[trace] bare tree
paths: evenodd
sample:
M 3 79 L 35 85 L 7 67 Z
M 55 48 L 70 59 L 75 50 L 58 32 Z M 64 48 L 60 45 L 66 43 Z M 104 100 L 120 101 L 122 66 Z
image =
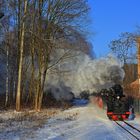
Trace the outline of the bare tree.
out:
M 135 66 L 136 58 L 136 43 L 135 38 L 136 40 L 136 34 L 134 33 L 124 32 L 126 33 L 121 33 L 121 36 L 120 34 L 119 39 L 114 40 L 110 42 L 109 46 L 111 50 L 124 65 L 123 69 L 124 69 L 125 72 L 124 85 L 126 85 L 135 80 L 136 78 L 136 64 Z
M 110 42 L 109 47 L 113 53 L 117 56 L 120 61 L 125 64 L 128 62 L 130 62 L 130 61 L 135 59 L 136 61 L 136 52 L 135 45 L 136 47 L 135 37 L 136 35 L 132 33 L 126 32 L 125 33 L 121 33 L 121 36 L 120 34 L 119 39 L 116 39 Z
M 50 57 L 56 46 L 55 45 L 54 41 L 57 37 L 57 35 L 63 32 L 64 33 L 68 35 L 68 31 L 67 33 L 69 27 L 74 25 L 75 20 L 83 16 L 88 10 L 85 0 L 80 1 L 76 0 L 72 1 L 68 0 L 51 0 L 45 1 L 47 0 L 42 1 L 38 0 L 36 1 L 36 6 L 32 6 L 35 8 L 30 9 L 35 11 L 31 13 L 33 13 L 36 15 L 32 19 L 33 22 L 31 30 L 28 32 L 30 33 L 32 37 L 31 41 L 34 45 L 35 46 L 31 46 L 32 54 L 32 64 L 32 79 L 34 76 L 33 71 L 34 64 L 33 64 L 35 60 L 36 59 L 38 70 L 38 75 L 36 80 L 37 84 L 36 88 L 37 87 L 35 95 L 35 108 L 36 110 L 40 110 L 43 96 L 44 86 L 49 60 L 50 62 Z M 31 3 L 31 5 L 34 5 L 35 3 Z M 36 27 L 33 25 L 36 24 Z

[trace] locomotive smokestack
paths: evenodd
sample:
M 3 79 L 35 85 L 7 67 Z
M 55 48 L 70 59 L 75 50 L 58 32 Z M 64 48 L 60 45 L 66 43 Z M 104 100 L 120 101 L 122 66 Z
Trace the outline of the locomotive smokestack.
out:
M 139 95 L 140 93 L 140 36 L 136 38 L 137 43 L 137 47 L 138 51 L 137 50 L 138 55 L 137 53 L 138 63 L 138 75 L 139 89 Z

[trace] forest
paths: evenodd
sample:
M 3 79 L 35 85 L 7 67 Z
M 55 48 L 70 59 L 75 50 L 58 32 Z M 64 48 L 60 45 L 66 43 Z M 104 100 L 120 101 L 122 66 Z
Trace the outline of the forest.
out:
M 0 76 L 1 82 L 0 86 L 1 90 L 0 96 L 1 100 L 1 107 L 7 107 L 14 106 L 18 112 L 24 106 L 30 106 L 37 111 L 41 109 L 44 91 L 44 86 L 45 88 L 47 81 L 49 84 L 48 77 L 48 73 L 51 73 L 53 75 L 57 75 L 60 70 L 59 68 L 61 63 L 67 62 L 79 55 L 79 52 L 90 55 L 92 45 L 86 40 L 86 34 L 83 27 L 86 26 L 88 20 L 85 20 L 89 10 L 89 8 L 86 0 L 44 0 L 9 0 L 7 1 L 3 0 L 0 4 L 1 9 L 0 10 L 1 14 L 0 25 L 0 61 L 1 65 Z M 63 69 L 63 73 L 68 73 L 69 70 L 65 71 Z

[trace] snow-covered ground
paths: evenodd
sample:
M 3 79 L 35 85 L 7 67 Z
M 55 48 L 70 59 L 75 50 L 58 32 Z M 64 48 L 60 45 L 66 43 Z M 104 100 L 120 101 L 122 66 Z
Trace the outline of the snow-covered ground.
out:
M 25 127 L 18 129 L 14 129 L 9 126 L 9 131 L 2 130 L 4 131 L 0 133 L 0 139 L 3 140 L 133 140 L 135 139 L 124 130 L 123 130 L 112 121 L 108 120 L 108 119 L 105 114 L 105 111 L 93 105 L 89 104 L 90 105 L 79 107 L 73 107 L 69 109 L 62 112 L 56 113 L 58 114 L 53 117 L 49 119 L 44 120 L 40 127 L 36 127 L 28 128 L 30 127 Z M 129 123 L 134 125 L 135 126 L 140 129 L 140 118 L 137 118 L 133 121 L 129 121 Z M 30 125 L 30 121 L 26 120 Z M 123 122 L 119 122 L 124 125 Z M 140 133 L 139 135 L 138 133 L 139 137 L 140 139 Z M 25 123 L 24 121 L 21 123 Z M 18 121 L 17 126 L 19 122 Z

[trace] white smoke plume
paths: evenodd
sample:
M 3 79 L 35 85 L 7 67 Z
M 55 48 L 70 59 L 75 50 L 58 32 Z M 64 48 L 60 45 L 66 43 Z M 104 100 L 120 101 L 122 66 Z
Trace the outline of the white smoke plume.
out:
M 48 75 L 47 82 L 48 83 L 45 89 L 46 90 L 52 87 L 52 86 L 58 88 L 62 93 L 62 89 L 60 88 L 63 88 L 63 92 L 67 93 L 62 95 L 66 96 L 69 91 L 75 94 L 75 96 L 77 96 L 83 91 L 89 91 L 90 93 L 94 92 L 99 91 L 103 88 L 108 88 L 114 85 L 122 82 L 124 77 L 124 72 L 122 68 L 121 64 L 114 56 L 110 55 L 109 55 L 106 57 L 98 59 L 91 59 L 89 56 L 82 53 L 79 53 L 81 54 L 76 57 L 75 57 L 69 61 L 62 63 L 58 66 L 59 72 L 56 74 L 52 73 L 54 74 L 49 73 Z M 56 93 L 57 95 L 58 97 L 58 93 Z M 66 91 L 65 89 L 66 87 Z

